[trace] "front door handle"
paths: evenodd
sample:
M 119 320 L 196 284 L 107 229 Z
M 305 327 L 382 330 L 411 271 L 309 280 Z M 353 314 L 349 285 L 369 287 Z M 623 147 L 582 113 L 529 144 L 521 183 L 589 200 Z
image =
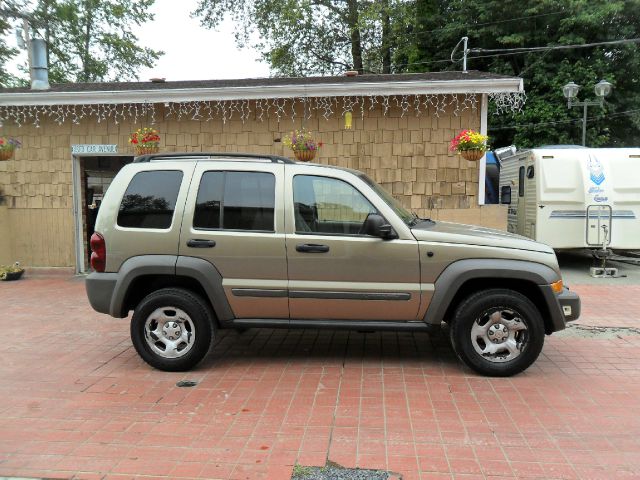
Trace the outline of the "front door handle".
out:
M 329 252 L 330 248 L 328 245 L 314 244 L 300 244 L 296 246 L 296 251 L 306 253 L 324 253 Z
M 210 248 L 215 247 L 216 243 L 216 242 L 212 240 L 196 239 L 190 239 L 187 243 L 188 248 L 189 247 L 196 248 Z

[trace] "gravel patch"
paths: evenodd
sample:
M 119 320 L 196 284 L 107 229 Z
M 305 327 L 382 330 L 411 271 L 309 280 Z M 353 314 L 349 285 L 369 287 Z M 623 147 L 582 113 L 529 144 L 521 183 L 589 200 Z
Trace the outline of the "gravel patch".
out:
M 291 480 L 389 480 L 399 478 L 396 476 L 391 476 L 387 471 L 353 468 L 345 468 L 335 464 L 322 467 L 312 467 L 297 465 L 294 468 Z

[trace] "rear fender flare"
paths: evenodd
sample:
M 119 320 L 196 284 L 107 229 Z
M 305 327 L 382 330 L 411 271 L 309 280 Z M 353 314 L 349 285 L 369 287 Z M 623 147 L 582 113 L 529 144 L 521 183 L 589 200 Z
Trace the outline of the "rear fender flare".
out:
M 128 313 L 125 309 L 125 300 L 130 286 L 137 277 L 148 275 L 178 275 L 192 278 L 200 283 L 206 294 L 219 322 L 223 325 L 227 324 L 233 320 L 234 316 L 223 289 L 221 275 L 214 265 L 205 260 L 193 257 L 166 255 L 145 255 L 128 258 L 122 265 L 117 275 L 117 280 L 111 300 L 109 312 L 113 317 L 124 318 Z
M 235 318 L 223 288 L 223 280 L 222 276 L 215 266 L 209 262 L 200 258 L 184 256 L 178 256 L 177 259 L 175 273 L 180 276 L 190 277 L 199 282 L 205 291 L 208 297 L 217 318 L 221 325 L 228 325 Z

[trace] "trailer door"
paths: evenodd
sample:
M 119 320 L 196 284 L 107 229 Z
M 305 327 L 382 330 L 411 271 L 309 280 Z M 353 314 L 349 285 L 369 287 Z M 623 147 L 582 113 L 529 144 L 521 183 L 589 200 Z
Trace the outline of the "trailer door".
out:
M 525 177 L 526 179 L 525 171 L 526 167 L 524 165 L 520 165 L 518 172 L 518 188 L 517 211 L 517 228 L 516 233 L 520 235 L 526 235 L 526 201 L 527 199 L 525 193 Z
M 602 246 L 606 247 L 611 243 L 612 209 L 610 205 L 589 205 L 586 210 L 586 242 L 589 247 Z

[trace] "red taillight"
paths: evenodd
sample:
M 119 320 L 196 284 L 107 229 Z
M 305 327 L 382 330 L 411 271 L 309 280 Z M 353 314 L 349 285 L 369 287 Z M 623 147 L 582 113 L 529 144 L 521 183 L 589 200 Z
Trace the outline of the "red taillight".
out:
M 91 266 L 95 272 L 104 272 L 106 264 L 106 246 L 105 241 L 102 235 L 96 232 L 97 233 L 93 233 L 90 239 L 90 245 L 92 252 L 90 260 Z

